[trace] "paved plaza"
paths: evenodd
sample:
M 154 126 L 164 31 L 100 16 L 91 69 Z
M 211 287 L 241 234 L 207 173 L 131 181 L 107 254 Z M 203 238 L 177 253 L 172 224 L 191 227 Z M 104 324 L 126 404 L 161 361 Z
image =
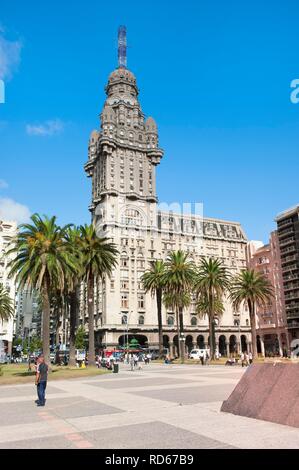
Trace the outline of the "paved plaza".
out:
M 210 449 L 229 448 L 299 448 L 299 429 L 220 412 L 221 402 L 228 397 L 245 370 L 240 367 L 150 364 L 141 370 L 130 371 L 128 366 L 122 365 L 119 374 L 108 374 L 89 378 L 49 382 L 47 390 L 47 402 L 45 407 L 36 407 L 34 401 L 36 397 L 34 384 L 7 386 L 0 386 L 0 448 L 63 448 L 86 448 L 123 449 L 127 448 L 170 449 L 206 448 Z

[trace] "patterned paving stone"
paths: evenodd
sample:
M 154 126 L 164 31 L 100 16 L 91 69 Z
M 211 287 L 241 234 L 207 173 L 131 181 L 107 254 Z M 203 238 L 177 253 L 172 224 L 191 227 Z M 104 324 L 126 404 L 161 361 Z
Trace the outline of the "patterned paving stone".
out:
M 169 378 L 160 377 L 153 380 L 153 378 L 143 378 L 135 379 L 131 376 L 126 380 L 116 380 L 115 382 L 111 381 L 93 383 L 88 385 L 105 388 L 110 389 L 116 389 L 129 388 L 140 387 L 166 385 L 182 384 L 186 383 L 186 380 L 169 377 Z M 188 382 L 194 382 L 191 378 Z
M 155 390 L 132 392 L 132 394 L 151 398 L 155 398 L 163 401 L 174 402 L 185 404 L 191 404 L 205 402 L 223 401 L 223 397 L 226 396 L 228 397 L 232 391 L 235 385 L 233 384 L 222 384 L 222 385 L 212 387 L 210 386 L 202 386 L 190 388 L 178 388 L 159 390 Z
M 68 398 L 58 399 L 52 399 L 44 409 L 48 412 L 57 416 L 64 419 L 81 417 L 86 416 L 102 415 L 118 413 L 122 413 L 123 410 L 110 406 L 104 404 L 96 401 L 90 400 L 80 396 Z
M 25 387 L 14 387 L 4 388 L 0 387 L 0 398 L 24 397 L 30 396 L 36 394 L 36 387 L 33 383 L 31 388 L 27 386 Z M 64 392 L 58 388 L 54 387 L 51 385 L 47 385 L 46 394 L 60 393 Z
M 106 428 L 105 431 L 93 431 L 85 433 L 87 440 L 95 443 L 95 447 L 110 449 L 117 448 L 121 449 L 130 448 L 136 449 L 140 448 L 155 449 L 175 448 L 186 449 L 197 448 L 201 449 L 224 448 L 230 448 L 225 444 L 220 442 L 192 432 L 184 430 L 168 424 L 157 421 L 156 422 L 146 423 L 135 425 L 121 426 L 117 428 Z

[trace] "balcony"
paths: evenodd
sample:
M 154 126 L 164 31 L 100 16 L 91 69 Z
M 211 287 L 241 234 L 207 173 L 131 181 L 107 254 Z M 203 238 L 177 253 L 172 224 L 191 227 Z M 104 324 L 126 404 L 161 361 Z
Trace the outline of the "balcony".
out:
M 299 318 L 299 308 L 298 310 L 292 311 L 287 311 L 286 313 L 287 319 L 295 318 Z
M 287 286 L 284 286 L 284 292 L 291 291 L 297 289 L 299 289 L 299 283 L 290 283 L 292 284 L 288 284 Z M 286 296 L 285 294 L 285 298 L 287 298 Z
M 293 220 L 290 218 L 288 219 L 283 220 L 279 222 L 278 223 L 278 230 L 280 230 L 282 228 L 293 224 Z
M 295 293 L 285 294 L 285 300 L 294 300 L 299 299 L 299 292 Z
M 286 236 L 290 235 L 294 233 L 294 228 L 293 227 L 283 230 L 280 231 L 278 228 L 278 234 L 279 238 L 282 238 Z
M 285 282 L 293 280 L 298 280 L 299 278 L 299 272 L 297 273 L 286 275 L 283 276 L 283 281 Z
M 293 321 L 288 323 L 287 324 L 287 328 L 299 328 L 299 321 Z
M 259 325 L 259 329 L 265 329 L 272 328 L 276 328 L 276 324 L 274 323 L 269 323 L 267 324 L 261 324 Z
M 292 252 L 296 252 L 296 247 L 294 244 L 293 246 L 287 247 L 280 250 L 280 254 L 282 255 L 287 254 Z
M 291 243 L 295 243 L 296 241 L 297 240 L 293 237 L 289 237 L 289 238 L 282 240 L 279 242 L 280 247 L 285 246 Z
M 297 264 L 293 264 L 291 265 L 282 267 L 282 271 L 283 273 L 293 271 L 295 271 L 299 269 Z
M 290 255 L 292 256 L 287 256 L 283 258 L 281 258 L 281 262 L 282 264 L 293 261 L 297 261 L 298 257 L 297 259 L 297 255 Z
M 286 309 L 287 311 L 292 310 L 295 308 L 298 308 L 299 310 L 299 302 L 292 302 L 288 304 L 286 304 Z

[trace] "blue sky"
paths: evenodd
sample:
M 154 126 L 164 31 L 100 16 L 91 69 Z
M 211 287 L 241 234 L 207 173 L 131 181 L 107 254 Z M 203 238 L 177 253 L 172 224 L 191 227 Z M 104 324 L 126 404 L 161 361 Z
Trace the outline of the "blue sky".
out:
M 156 119 L 165 156 L 157 170 L 157 187 L 160 202 L 203 202 L 205 216 L 240 221 L 250 239 L 260 239 L 266 242 L 270 231 L 275 228 L 274 218 L 277 213 L 299 202 L 298 186 L 299 106 L 290 102 L 290 82 L 299 77 L 298 40 L 299 5 L 297 1 L 183 1 L 125 1 L 103 2 L 98 0 L 72 1 L 2 0 L 0 14 L 0 69 L 6 85 L 6 103 L 0 105 L 0 209 L 25 219 L 29 211 L 57 215 L 61 223 L 73 222 L 78 224 L 89 221 L 90 181 L 84 174 L 83 166 L 87 158 L 87 145 L 90 131 L 99 126 L 99 115 L 105 98 L 104 89 L 108 75 L 117 65 L 117 27 L 125 23 L 128 33 L 128 67 L 136 74 L 143 111 Z

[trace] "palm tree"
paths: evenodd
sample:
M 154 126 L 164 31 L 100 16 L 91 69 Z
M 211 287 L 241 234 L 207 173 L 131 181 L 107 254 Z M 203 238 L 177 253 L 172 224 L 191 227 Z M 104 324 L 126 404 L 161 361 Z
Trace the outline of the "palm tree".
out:
M 182 317 L 180 317 L 180 312 L 182 312 L 184 308 L 186 308 L 190 305 L 191 301 L 191 296 L 189 292 L 182 293 L 178 293 L 170 290 L 163 295 L 163 303 L 167 309 L 171 308 L 171 310 L 175 312 L 176 318 L 177 331 L 178 345 L 178 351 L 182 364 L 184 361 L 185 352 L 184 349 L 184 344 L 181 345 L 182 341 L 180 341 L 180 337 L 182 332 L 183 332 Z
M 156 260 L 150 262 L 151 266 L 149 270 L 144 273 L 141 279 L 142 282 L 146 291 L 147 292 L 151 292 L 152 296 L 156 296 L 157 308 L 158 323 L 159 339 L 159 354 L 161 358 L 163 354 L 163 339 L 162 316 L 162 302 L 163 282 L 163 278 L 165 271 L 165 263 L 161 260 Z
M 213 309 L 214 313 L 214 321 L 212 325 L 212 331 L 213 329 L 212 337 L 212 339 L 210 335 L 210 345 L 213 339 L 213 341 L 214 347 L 216 343 L 215 338 L 215 321 L 222 316 L 225 310 L 225 308 L 222 300 L 216 298 L 214 301 L 214 305 Z M 205 295 L 201 295 L 198 300 L 197 302 L 196 311 L 200 318 L 204 318 L 208 314 L 209 308 L 209 304 L 208 299 Z
M 265 305 L 270 302 L 273 295 L 273 289 L 269 280 L 261 273 L 252 269 L 243 270 L 233 279 L 230 292 L 230 297 L 232 301 L 234 309 L 238 310 L 243 302 L 247 304 L 249 311 L 252 338 L 253 358 L 257 357 L 256 323 L 255 317 L 256 305 L 259 304 Z
M 118 251 L 114 243 L 109 242 L 107 238 L 102 238 L 98 237 L 94 225 L 85 225 L 80 227 L 81 234 L 80 241 L 80 250 L 82 254 L 84 275 L 84 280 L 87 286 L 88 311 L 89 323 L 89 342 L 88 363 L 94 365 L 95 365 L 94 325 L 94 287 L 95 281 L 101 278 L 103 279 L 105 275 L 110 275 L 117 262 L 117 257 Z
M 0 319 L 2 323 L 10 320 L 14 313 L 14 309 L 13 302 L 8 292 L 0 282 Z
M 181 249 L 170 253 L 165 262 L 165 271 L 163 278 L 165 292 L 168 296 L 172 296 L 175 301 L 172 305 L 175 305 L 178 322 L 178 332 L 179 352 L 182 363 L 184 362 L 185 354 L 185 348 L 183 343 L 180 339 L 184 332 L 183 319 L 183 311 L 185 306 L 183 301 L 183 297 L 185 294 L 189 294 L 193 286 L 195 269 L 193 261 L 190 260 L 188 253 L 184 253 Z
M 216 344 L 215 337 L 215 315 L 219 314 L 219 301 L 221 304 L 226 291 L 230 288 L 230 277 L 225 266 L 221 260 L 211 258 L 207 259 L 203 258 L 200 263 L 196 276 L 195 283 L 195 287 L 201 307 L 204 305 L 209 322 L 210 346 L 210 355 L 214 360 L 215 354 L 215 348 Z
M 55 216 L 50 218 L 46 216 L 42 218 L 38 213 L 31 216 L 32 224 L 23 224 L 19 226 L 19 231 L 8 253 L 17 255 L 10 263 L 10 276 L 16 276 L 16 281 L 20 288 L 36 289 L 40 292 L 42 301 L 42 334 L 43 352 L 46 360 L 49 361 L 50 307 L 50 293 L 55 289 L 64 290 L 66 276 L 68 272 L 76 272 L 76 266 L 73 258 L 70 252 L 66 248 L 65 235 L 68 225 L 62 228 L 57 225 Z
M 82 253 L 80 249 L 80 242 L 81 232 L 78 227 L 69 227 L 65 234 L 68 249 L 72 252 L 75 259 L 77 268 L 75 273 L 68 273 L 70 274 L 67 279 L 67 300 L 69 307 L 70 320 L 69 357 L 69 366 L 76 366 L 76 332 L 78 321 L 79 293 L 80 286 L 83 276 L 83 262 Z

